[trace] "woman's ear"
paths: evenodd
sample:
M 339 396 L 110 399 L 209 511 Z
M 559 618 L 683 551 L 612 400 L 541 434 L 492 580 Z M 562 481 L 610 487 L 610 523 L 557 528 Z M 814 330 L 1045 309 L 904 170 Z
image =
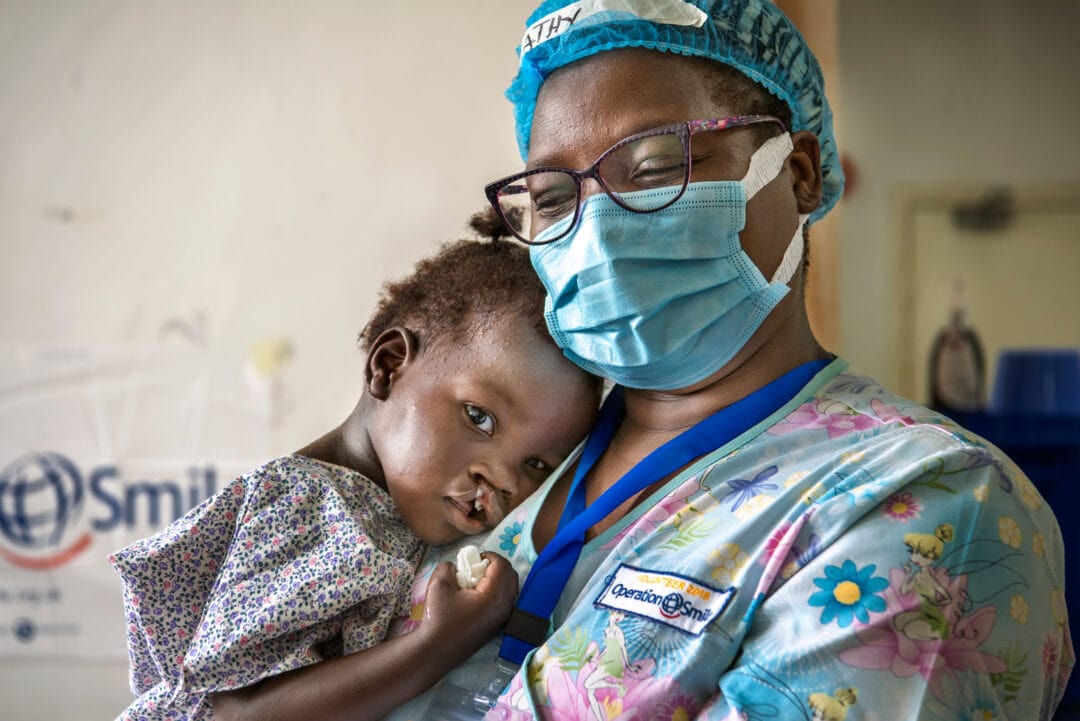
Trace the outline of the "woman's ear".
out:
M 790 165 L 793 177 L 793 187 L 799 214 L 809 214 L 819 207 L 822 197 L 822 185 L 820 159 L 820 146 L 817 138 L 813 133 L 804 130 L 791 134 L 794 148 L 790 158 Z
M 393 327 L 382 332 L 372 344 L 368 352 L 365 370 L 365 380 L 368 392 L 377 399 L 384 400 L 388 397 L 394 383 L 398 378 L 406 365 L 413 361 L 418 354 L 419 344 L 414 334 L 408 329 L 401 327 Z

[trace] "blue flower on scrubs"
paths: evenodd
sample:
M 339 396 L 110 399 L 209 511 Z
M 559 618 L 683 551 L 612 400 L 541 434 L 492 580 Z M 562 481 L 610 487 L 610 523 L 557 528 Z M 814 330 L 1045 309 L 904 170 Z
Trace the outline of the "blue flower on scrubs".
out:
M 1005 718 L 999 689 L 993 685 L 990 674 L 967 670 L 948 677 L 941 687 L 941 698 L 933 697 L 928 699 L 928 709 L 934 713 L 934 718 L 943 721 L 968 721 L 974 719 L 998 719 Z
M 886 608 L 886 603 L 883 597 L 877 594 L 888 586 L 888 581 L 885 577 L 873 577 L 877 565 L 871 564 L 859 570 L 851 560 L 845 560 L 842 566 L 827 566 L 825 570 L 825 578 L 814 579 L 814 584 L 821 589 L 810 597 L 809 606 L 824 607 L 819 621 L 823 624 L 831 623 L 835 617 L 839 626 L 843 628 L 850 626 L 854 617 L 864 624 L 869 623 L 869 612 L 883 612 Z
M 732 512 L 737 511 L 742 504 L 750 501 L 757 496 L 767 491 L 775 490 L 779 487 L 774 483 L 766 483 L 766 481 L 778 472 L 778 466 L 772 465 L 759 472 L 753 479 L 734 479 L 727 482 L 731 490 Z
M 506 556 L 512 556 L 520 542 L 523 529 L 523 524 L 520 522 L 515 522 L 505 528 L 500 536 L 500 549 L 506 552 Z

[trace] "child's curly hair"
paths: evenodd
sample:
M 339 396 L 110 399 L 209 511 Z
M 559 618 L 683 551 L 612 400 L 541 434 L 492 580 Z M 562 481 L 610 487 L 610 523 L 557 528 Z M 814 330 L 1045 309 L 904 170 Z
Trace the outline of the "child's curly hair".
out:
M 531 267 L 527 248 L 504 239 L 511 234 L 494 210 L 473 214 L 468 224 L 474 231 L 489 240 L 461 240 L 445 243 L 434 256 L 419 261 L 409 276 L 384 284 L 375 311 L 359 336 L 359 343 L 366 351 L 383 331 L 395 326 L 407 327 L 416 336 L 422 348 L 445 339 L 461 341 L 508 314 L 515 314 L 527 320 L 540 338 L 553 344 L 543 317 L 545 290 Z

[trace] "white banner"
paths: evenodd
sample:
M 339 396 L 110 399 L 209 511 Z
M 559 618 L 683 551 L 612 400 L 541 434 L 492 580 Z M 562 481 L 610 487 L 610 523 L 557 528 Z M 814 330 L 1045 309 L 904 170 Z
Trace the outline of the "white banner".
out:
M 272 457 L 272 415 L 246 392 L 238 361 L 234 367 L 206 350 L 116 347 L 68 349 L 0 348 L 0 657 L 86 656 L 126 656 L 120 581 L 106 560 L 109 553 L 163 527 L 215 492 L 227 479 Z

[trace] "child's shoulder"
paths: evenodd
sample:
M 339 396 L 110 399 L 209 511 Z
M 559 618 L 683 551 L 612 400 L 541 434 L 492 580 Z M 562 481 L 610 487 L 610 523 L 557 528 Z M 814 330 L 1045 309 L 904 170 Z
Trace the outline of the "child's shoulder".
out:
M 368 481 L 366 477 L 356 470 L 307 457 L 296 453 L 292 453 L 271 460 L 241 475 L 245 478 L 276 480 L 301 477 L 316 478 L 331 478 L 339 480 L 360 481 Z
M 304 498 L 316 498 L 330 495 L 346 498 L 351 506 L 367 506 L 374 512 L 397 516 L 392 500 L 387 492 L 371 479 L 356 470 L 294 453 L 273 459 L 237 477 L 233 483 L 232 493 L 245 495 L 256 505 L 278 502 L 282 498 L 287 498 L 293 503 L 299 503 Z

